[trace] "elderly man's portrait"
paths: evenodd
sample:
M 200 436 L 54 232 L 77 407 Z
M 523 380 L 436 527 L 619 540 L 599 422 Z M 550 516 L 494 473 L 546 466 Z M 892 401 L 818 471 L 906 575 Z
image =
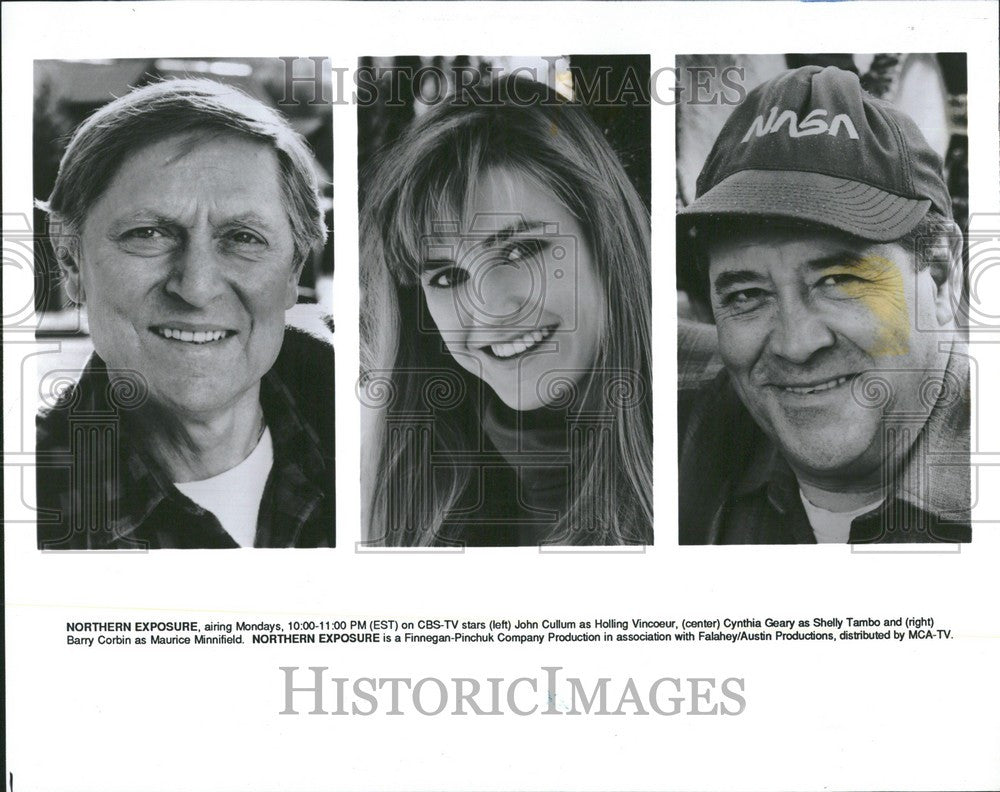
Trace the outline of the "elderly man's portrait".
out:
M 866 55 L 696 56 L 678 59 L 679 72 L 696 69 L 704 76 L 698 96 L 681 97 L 677 112 L 678 185 L 679 540 L 683 544 L 970 542 L 969 379 L 963 316 L 967 295 L 963 238 L 968 212 L 964 55 Z
M 333 362 L 329 245 L 332 198 L 332 131 L 329 105 L 288 91 L 283 60 L 159 61 L 36 62 L 35 193 L 50 250 L 41 250 L 35 309 L 42 317 L 38 334 L 53 350 L 38 357 L 42 405 L 37 422 L 38 547 L 47 550 L 334 546 L 335 532 Z

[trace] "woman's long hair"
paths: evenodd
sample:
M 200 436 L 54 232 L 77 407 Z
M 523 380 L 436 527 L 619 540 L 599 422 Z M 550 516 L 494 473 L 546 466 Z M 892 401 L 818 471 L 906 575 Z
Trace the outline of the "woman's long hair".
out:
M 652 541 L 652 458 L 650 261 L 649 214 L 604 136 L 580 105 L 562 100 L 550 89 L 526 80 L 505 78 L 481 92 L 451 97 L 419 118 L 388 151 L 376 157 L 377 166 L 365 177 L 360 216 L 362 373 L 359 390 L 363 402 L 375 411 L 364 450 L 368 491 L 363 491 L 368 541 L 393 546 L 426 546 L 440 541 L 444 521 L 470 483 L 469 465 L 430 465 L 430 454 L 458 454 L 479 448 L 482 385 L 450 358 L 438 333 L 424 331 L 430 322 L 420 291 L 422 248 L 436 218 L 466 219 L 472 195 L 481 177 L 494 170 L 521 174 L 549 188 L 576 218 L 584 230 L 607 306 L 598 353 L 582 399 L 588 416 L 596 404 L 605 418 L 576 433 L 571 465 L 569 507 L 545 541 L 562 544 L 632 544 Z

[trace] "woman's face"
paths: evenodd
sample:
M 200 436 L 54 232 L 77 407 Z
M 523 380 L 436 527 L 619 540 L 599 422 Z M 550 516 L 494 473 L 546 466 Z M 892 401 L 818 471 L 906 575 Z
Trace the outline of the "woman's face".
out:
M 423 242 L 424 259 L 421 286 L 429 312 L 450 354 L 460 365 L 487 383 L 504 403 L 516 410 L 533 410 L 562 399 L 569 382 L 577 383 L 593 370 L 603 329 L 605 299 L 587 239 L 578 221 L 552 192 L 537 181 L 513 171 L 495 170 L 487 172 L 475 189 L 468 218 L 438 218 L 432 233 Z

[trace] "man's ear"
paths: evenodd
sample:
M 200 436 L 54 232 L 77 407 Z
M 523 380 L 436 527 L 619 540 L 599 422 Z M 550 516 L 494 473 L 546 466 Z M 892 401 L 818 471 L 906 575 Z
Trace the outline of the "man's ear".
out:
M 927 257 L 928 261 L 927 265 L 935 285 L 935 305 L 937 322 L 943 326 L 955 321 L 956 301 L 962 294 L 963 263 L 963 238 L 960 230 L 955 223 L 951 221 L 949 231 L 938 235 L 933 244 L 922 250 L 918 251 L 918 255 Z
M 300 277 L 307 257 L 304 256 L 298 263 L 294 264 L 286 285 L 286 293 L 285 307 L 288 311 L 297 304 L 298 298 L 298 286 Z
M 51 216 L 49 224 L 49 237 L 59 268 L 64 288 L 69 299 L 79 305 L 84 305 L 86 298 L 85 291 L 81 274 L 81 263 L 80 240 L 78 234 L 70 230 L 71 227 L 57 216 Z

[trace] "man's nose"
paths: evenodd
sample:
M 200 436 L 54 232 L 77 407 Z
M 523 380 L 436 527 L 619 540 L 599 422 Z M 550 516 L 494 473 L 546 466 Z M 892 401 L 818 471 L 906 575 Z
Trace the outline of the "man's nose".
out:
M 831 347 L 836 343 L 836 336 L 825 317 L 799 295 L 783 296 L 779 301 L 774 326 L 768 340 L 770 351 L 790 362 L 799 364 L 808 362 L 812 356 L 821 350 Z
M 177 252 L 171 263 L 171 270 L 165 285 L 166 291 L 190 305 L 199 308 L 205 307 L 215 300 L 225 289 L 224 263 L 221 254 L 216 248 L 215 241 L 210 238 L 202 238 L 198 235 L 191 235 L 182 249 Z
M 542 282 L 529 262 L 508 263 L 492 262 L 483 266 L 472 278 L 471 288 L 462 297 L 469 303 L 466 307 L 472 321 L 482 326 L 507 326 L 528 323 L 530 317 L 537 313 L 542 297 Z

